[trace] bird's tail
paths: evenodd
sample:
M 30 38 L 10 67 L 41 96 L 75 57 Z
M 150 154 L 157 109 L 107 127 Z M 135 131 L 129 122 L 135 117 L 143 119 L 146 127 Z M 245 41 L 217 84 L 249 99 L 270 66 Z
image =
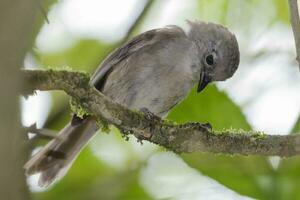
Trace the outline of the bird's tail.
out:
M 71 122 L 64 127 L 60 132 L 56 138 L 51 141 L 41 150 L 37 153 L 25 164 L 24 168 L 27 175 L 31 175 L 37 173 L 41 173 L 38 184 L 41 186 L 47 186 L 52 183 L 55 179 L 63 177 L 71 166 L 80 151 L 89 140 L 97 131 L 97 127 L 95 119 L 89 117 L 82 119 L 74 116 Z

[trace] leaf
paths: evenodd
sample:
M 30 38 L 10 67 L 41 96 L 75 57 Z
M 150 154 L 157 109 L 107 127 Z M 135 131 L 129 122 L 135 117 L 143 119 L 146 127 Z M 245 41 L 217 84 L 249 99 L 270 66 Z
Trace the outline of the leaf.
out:
M 139 168 L 131 170 L 127 170 L 120 172 L 112 169 L 100 162 L 92 153 L 89 148 L 86 148 L 80 155 L 66 176 L 52 188 L 50 190 L 40 193 L 34 193 L 33 195 L 35 200 L 49 200 L 58 199 L 71 200 L 94 199 L 104 199 L 108 200 L 129 199 L 151 199 L 139 185 L 138 180 Z
M 191 154 L 183 154 L 182 157 L 190 166 L 200 171 L 204 174 L 216 180 L 227 187 L 243 195 L 246 195 L 254 198 L 261 199 L 272 199 L 272 186 L 273 188 L 272 179 L 272 171 L 273 171 L 265 157 L 261 156 L 234 156 L 218 155 L 207 153 L 193 153 Z
M 300 113 L 299 116 L 295 124 L 294 123 L 294 127 L 292 129 L 291 133 L 300 133 Z
M 273 4 L 275 7 L 276 14 L 275 15 L 275 20 L 286 23 L 287 24 L 289 24 L 290 23 L 289 18 L 289 14 L 288 1 L 277 0 L 273 0 Z
M 284 158 L 281 162 L 276 173 L 274 181 L 274 184 L 278 185 L 278 191 L 279 189 L 278 195 L 278 199 L 283 199 L 281 200 L 288 199 L 300 199 L 300 194 L 299 190 L 300 184 L 300 169 L 299 171 L 300 165 L 300 160 L 299 156 L 295 156 L 295 157 L 288 158 Z
M 198 10 L 200 11 L 199 14 L 201 18 L 209 21 L 214 21 L 225 24 L 224 23 L 226 22 L 226 17 L 228 12 L 229 6 L 229 1 L 227 0 L 198 0 L 197 3 Z M 218 10 L 218 12 L 214 12 L 217 10 Z
M 200 93 L 196 93 L 196 88 L 194 88 L 186 99 L 179 105 L 174 108 L 168 116 L 168 119 L 175 121 L 179 123 L 184 123 L 189 121 L 200 122 L 209 122 L 215 130 L 221 130 L 225 128 L 234 128 L 239 129 L 250 130 L 251 128 L 247 121 L 245 117 L 237 105 L 234 104 L 224 92 L 220 92 L 215 86 L 208 86 L 205 90 Z
M 256 198 L 263 199 L 267 199 L 272 196 L 272 187 L 271 176 L 273 171 L 269 163 L 265 157 L 251 156 L 232 156 L 218 155 L 206 153 L 195 153 L 191 154 L 183 154 L 182 157 L 190 166 L 200 171 L 204 174 L 213 178 L 228 187 L 242 194 Z M 188 97 L 169 114 L 168 119 L 181 123 L 189 121 L 208 122 L 212 124 L 213 128 L 221 130 L 225 128 L 241 128 L 249 131 L 251 128 L 245 117 L 238 106 L 223 92 L 221 92 L 214 86 L 210 86 L 201 93 L 197 94 L 194 88 Z
M 42 66 L 49 67 L 70 67 L 73 69 L 87 71 L 93 71 L 100 63 L 105 57 L 112 49 L 112 46 L 95 40 L 87 39 L 83 39 L 78 41 L 74 46 L 68 49 L 61 51 L 53 53 L 43 54 L 37 52 L 38 57 L 37 57 Z
M 300 194 L 299 190 L 300 184 L 300 158 L 299 156 L 295 156 L 290 158 L 285 158 L 281 160 L 280 164 L 276 173 L 276 178 L 274 182 L 278 187 L 279 192 L 278 199 L 300 199 Z M 291 132 L 291 134 L 300 132 L 300 114 Z

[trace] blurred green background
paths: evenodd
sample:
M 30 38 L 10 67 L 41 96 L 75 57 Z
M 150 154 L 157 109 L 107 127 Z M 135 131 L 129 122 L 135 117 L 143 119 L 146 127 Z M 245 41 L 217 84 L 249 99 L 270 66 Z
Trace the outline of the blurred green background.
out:
M 270 134 L 300 133 L 300 79 L 295 58 L 293 38 L 290 27 L 287 0 L 242 0 L 170 0 L 149 2 L 138 0 L 119 1 L 97 0 L 69 0 L 59 1 L 47 0 L 40 6 L 47 14 L 48 24 L 42 12 L 33 37 L 33 47 L 26 57 L 25 64 L 26 68 L 62 68 L 67 67 L 92 73 L 111 51 L 132 36 L 149 29 L 175 23 L 186 28 L 185 19 L 198 19 L 224 24 L 237 35 L 241 53 L 241 64 L 235 76 L 228 82 L 211 85 L 198 95 L 193 89 L 189 96 L 168 115 L 168 119 L 178 122 L 197 121 L 211 123 L 214 129 L 219 130 L 231 128 L 249 130 L 262 130 Z M 132 137 L 126 142 L 115 129 L 109 134 L 99 133 L 82 152 L 67 175 L 63 179 L 46 189 L 37 187 L 37 175 L 28 179 L 33 199 L 38 200 L 62 199 L 66 200 L 99 199 L 242 199 L 300 199 L 300 157 L 280 159 L 276 157 L 248 156 L 232 156 L 198 153 L 176 155 L 154 145 L 145 142 L 142 146 Z M 23 101 L 23 123 L 27 125 L 37 121 L 38 126 L 56 130 L 60 129 L 70 120 L 70 110 L 67 96 L 61 92 L 40 92 L 35 96 Z

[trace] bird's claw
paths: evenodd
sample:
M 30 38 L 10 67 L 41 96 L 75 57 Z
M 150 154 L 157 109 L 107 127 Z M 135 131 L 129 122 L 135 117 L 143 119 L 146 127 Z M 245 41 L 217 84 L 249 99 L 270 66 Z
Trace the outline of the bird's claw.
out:
M 148 126 L 150 130 L 151 133 L 154 128 L 155 126 L 155 121 L 160 121 L 161 119 L 161 118 L 157 116 L 153 113 L 151 112 L 146 108 L 141 108 L 140 111 L 144 113 L 146 118 L 147 119 L 149 123 Z
M 207 123 L 200 124 L 205 127 L 209 130 L 211 131 L 212 129 L 212 125 L 211 124 L 207 122 Z
M 140 111 L 144 113 L 146 118 L 151 121 L 157 120 L 161 120 L 161 118 L 157 116 L 146 108 L 141 108 Z

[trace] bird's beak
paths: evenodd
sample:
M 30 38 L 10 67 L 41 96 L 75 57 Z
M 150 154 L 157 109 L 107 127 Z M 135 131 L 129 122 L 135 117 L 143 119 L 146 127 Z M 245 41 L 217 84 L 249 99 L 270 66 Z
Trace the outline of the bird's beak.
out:
M 211 77 L 204 71 L 206 70 L 202 70 L 200 75 L 200 79 L 198 84 L 197 91 L 198 93 L 202 91 L 211 81 Z

